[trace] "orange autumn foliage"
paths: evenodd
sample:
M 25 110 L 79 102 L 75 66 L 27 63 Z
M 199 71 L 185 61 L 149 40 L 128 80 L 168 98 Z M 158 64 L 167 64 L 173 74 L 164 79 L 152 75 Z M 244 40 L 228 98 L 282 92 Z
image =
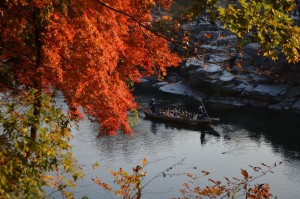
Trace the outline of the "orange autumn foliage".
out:
M 142 76 L 153 74 L 157 72 L 165 74 L 166 67 L 178 65 L 179 58 L 169 50 L 167 42 L 138 24 L 148 24 L 152 21 L 151 9 L 156 3 L 152 0 L 109 0 L 102 1 L 96 0 L 36 0 L 32 1 L 26 0 L 5 1 L 0 7 L 0 56 L 4 54 L 10 56 L 12 61 L 6 69 L 13 78 L 15 86 L 19 91 L 34 87 L 48 91 L 55 89 L 62 92 L 69 107 L 70 118 L 81 118 L 79 107 L 88 115 L 101 125 L 101 134 L 113 134 L 120 129 L 125 133 L 130 134 L 131 132 L 126 112 L 137 107 L 133 97 L 127 85 L 128 82 L 138 82 Z M 161 0 L 159 5 L 170 6 L 170 0 Z M 0 90 L 13 88 L 2 82 Z

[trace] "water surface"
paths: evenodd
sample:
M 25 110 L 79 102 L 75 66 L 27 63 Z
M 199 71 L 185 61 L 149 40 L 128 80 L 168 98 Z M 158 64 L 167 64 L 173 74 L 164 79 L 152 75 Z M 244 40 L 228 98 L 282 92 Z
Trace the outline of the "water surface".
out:
M 98 126 L 87 121 L 81 122 L 78 130 L 74 130 L 74 138 L 71 142 L 74 146 L 74 152 L 86 175 L 85 179 L 80 181 L 75 192 L 76 198 L 81 198 L 85 195 L 89 198 L 116 198 L 92 182 L 91 178 L 97 176 L 103 181 L 113 185 L 113 179 L 107 169 L 117 170 L 121 167 L 129 172 L 146 157 L 150 164 L 146 167 L 147 175 L 143 183 L 151 182 L 145 187 L 142 197 L 147 199 L 180 197 L 179 188 L 182 188 L 182 183 L 189 181 L 183 173 L 190 172 L 196 174 L 203 170 L 209 171 L 211 178 L 224 181 L 224 177 L 236 177 L 241 178 L 240 169 L 247 169 L 253 176 L 249 165 L 262 167 L 261 163 L 271 165 L 282 161 L 282 164 L 274 169 L 274 173 L 270 173 L 260 178 L 257 182 L 270 184 L 272 193 L 280 198 L 300 198 L 300 151 L 299 116 L 268 112 L 260 110 L 239 109 L 230 107 L 218 107 L 210 105 L 205 106 L 212 117 L 220 117 L 222 121 L 213 125 L 213 129 L 191 129 L 174 126 L 143 119 L 143 114 L 141 114 L 140 123 L 134 127 L 134 138 L 122 134 L 112 137 L 103 137 L 97 140 Z M 161 102 L 162 106 L 171 105 L 191 110 L 195 110 L 199 103 L 183 97 L 158 92 L 149 88 L 142 87 L 137 89 L 137 101 L 143 105 L 147 104 L 150 98 L 154 96 Z M 101 166 L 100 170 L 93 170 L 91 165 L 98 160 Z M 205 186 L 208 182 L 207 178 L 201 178 L 197 185 Z M 165 177 L 159 174 L 163 172 L 170 174 Z M 173 168 L 166 172 L 169 167 Z

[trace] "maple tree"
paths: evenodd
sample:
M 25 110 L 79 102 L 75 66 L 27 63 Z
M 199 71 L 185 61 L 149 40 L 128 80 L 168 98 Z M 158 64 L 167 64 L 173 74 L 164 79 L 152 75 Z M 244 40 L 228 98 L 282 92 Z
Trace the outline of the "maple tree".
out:
M 121 129 L 127 134 L 131 133 L 126 111 L 135 109 L 136 105 L 129 88 L 132 82 L 138 82 L 141 76 L 155 73 L 164 75 L 168 66 L 178 65 L 179 58 L 170 52 L 166 39 L 175 43 L 174 39 L 152 30 L 151 24 L 152 20 L 151 9 L 156 3 L 160 6 L 169 7 L 172 1 L 168 0 L 155 1 L 151 0 L 137 1 L 132 0 L 107 2 L 98 0 L 81 1 L 63 0 L 33 1 L 20 0 L 16 1 L 3 1 L 0 8 L 1 24 L 0 23 L 1 33 L 0 37 L 1 57 L 9 57 L 13 64 L 1 65 L 1 75 L 6 77 L 1 81 L 1 90 L 18 88 L 18 92 L 34 87 L 40 92 L 49 92 L 54 89 L 62 92 L 70 108 L 69 114 L 74 119 L 82 118 L 82 113 L 78 110 L 81 106 L 84 112 L 101 125 L 101 134 L 115 134 L 116 130 Z M 257 39 L 266 55 L 274 59 L 278 58 L 275 51 L 278 46 L 287 56 L 288 61 L 296 63 L 299 59 L 298 50 L 299 42 L 299 27 L 292 26 L 292 22 L 286 14 L 294 8 L 294 1 L 280 1 L 275 5 L 273 1 L 235 1 L 226 8 L 219 7 L 220 0 L 201 1 L 191 0 L 191 4 L 196 5 L 196 9 L 188 11 L 191 20 L 197 13 L 207 8 L 213 18 L 217 7 L 220 14 L 220 18 L 224 25 L 241 37 L 254 28 L 258 30 Z M 189 34 L 185 32 L 181 39 L 183 43 L 187 42 Z M 34 137 L 36 126 L 32 128 L 32 136 Z M 36 107 L 40 106 L 37 94 Z M 170 18 L 163 16 L 161 22 Z M 274 20 L 269 16 L 276 14 Z M 34 112 L 38 115 L 37 107 Z M 181 48 L 187 48 L 188 44 Z
M 98 0 L 80 1 L 69 0 L 63 1 L 54 0 L 45 1 L 37 0 L 31 1 L 19 0 L 17 1 L 8 1 L 2 6 L 0 11 L 1 21 L 0 25 L 1 33 L 0 45 L 2 50 L 2 55 L 9 56 L 13 64 L 1 65 L 11 76 L 11 82 L 1 82 L 1 89 L 14 89 L 20 91 L 35 88 L 40 92 L 51 93 L 54 89 L 62 92 L 69 107 L 69 114 L 72 119 L 79 119 L 83 117 L 79 107 L 96 122 L 100 123 L 101 129 L 101 134 L 114 134 L 119 128 L 127 134 L 131 133 L 126 111 L 135 109 L 137 106 L 128 86 L 132 82 L 138 82 L 143 75 L 158 74 L 166 74 L 166 67 L 177 65 L 179 58 L 170 52 L 167 41 L 145 28 L 152 23 L 151 9 L 156 3 L 150 0 L 138 1 L 134 0 L 120 1 L 115 0 L 104 2 Z M 38 109 L 40 102 L 37 92 L 35 115 L 39 114 Z M 171 1 L 161 0 L 160 5 L 168 6 Z M 32 129 L 33 138 L 37 127 L 33 124 Z
M 66 1 L 52 0 L 45 1 L 37 0 L 32 1 L 20 0 L 18 1 L 2 1 L 0 10 L 1 22 L 0 26 L 1 30 L 1 56 L 9 57 L 14 64 L 1 64 L 2 76 L 6 76 L 1 83 L 1 89 L 7 89 L 18 88 L 18 92 L 33 87 L 42 92 L 49 92 L 54 89 L 62 92 L 70 108 L 69 114 L 74 119 L 82 118 L 82 113 L 78 110 L 81 106 L 84 112 L 101 125 L 101 134 L 115 134 L 116 130 L 121 129 L 127 134 L 131 133 L 126 111 L 135 109 L 136 105 L 129 88 L 132 82 L 138 82 L 141 76 L 155 73 L 165 75 L 166 67 L 177 65 L 179 58 L 169 50 L 167 41 L 174 41 L 174 39 L 152 30 L 151 25 L 152 20 L 151 9 L 156 3 L 160 6 L 168 7 L 172 4 L 170 0 L 155 1 L 151 0 L 137 1 L 132 0 L 107 2 L 98 0 L 80 1 L 64 0 Z M 298 54 L 299 38 L 299 28 L 292 26 L 287 14 L 294 6 L 293 1 L 281 2 L 275 5 L 273 1 L 240 1 L 233 1 L 238 6 L 219 7 L 221 21 L 231 30 L 242 36 L 256 27 L 258 32 L 257 39 L 266 55 L 276 60 L 275 48 L 279 46 L 286 55 L 289 62 L 296 62 L 299 58 Z M 190 18 L 206 8 L 213 14 L 218 7 L 219 1 L 193 1 L 196 6 L 200 4 L 200 8 L 189 11 Z M 188 33 L 184 33 L 182 40 L 187 43 Z M 271 13 L 276 13 L 274 20 L 269 17 Z M 34 137 L 36 127 L 32 127 L 32 133 Z M 163 16 L 161 21 L 170 19 Z M 38 107 L 39 101 L 37 96 L 36 107 Z M 34 112 L 38 115 L 38 109 Z M 187 45 L 182 47 L 187 49 Z
M 76 164 L 70 153 L 71 147 L 68 143 L 70 136 L 65 126 L 70 118 L 75 120 L 83 118 L 80 108 L 94 121 L 98 122 L 102 128 L 100 134 L 113 135 L 119 129 L 128 134 L 132 133 L 125 113 L 138 107 L 130 91 L 131 82 L 138 82 L 142 76 L 154 74 L 159 75 L 165 75 L 167 66 L 176 66 L 180 60 L 176 54 L 171 53 L 167 41 L 173 41 L 165 36 L 152 30 L 152 23 L 151 9 L 156 4 L 166 7 L 170 6 L 171 0 L 126 0 L 122 1 L 78 0 L 17 0 L 11 1 L 0 1 L 0 92 L 11 97 L 6 102 L 1 95 L 1 101 L 0 123 L 3 129 L 0 135 L 1 150 L 0 159 L 0 170 L 6 173 L 0 177 L 1 187 L 6 187 L 0 196 L 20 197 L 23 193 L 30 197 L 38 197 L 44 194 L 41 186 L 55 184 L 59 189 L 68 185 L 54 182 L 48 177 L 43 174 L 48 171 L 55 171 L 62 164 L 64 169 L 72 175 L 72 179 L 69 184 L 76 180 L 80 173 L 77 169 L 73 168 Z M 69 117 L 67 120 L 51 100 L 55 97 L 55 91 L 61 91 L 69 108 Z M 9 179 L 13 179 L 12 183 L 7 183 Z M 55 153 L 50 151 L 55 147 Z
M 130 84 L 139 81 L 141 76 L 154 74 L 161 75 L 166 74 L 166 67 L 177 65 L 179 58 L 169 50 L 167 41 L 151 30 L 151 7 L 155 5 L 155 1 L 147 0 L 142 1 L 130 0 L 123 1 L 75 0 L 17 0 L 13 1 L 0 1 L 0 82 L 1 100 L 0 123 L 1 127 L 0 136 L 0 168 L 1 172 L 0 181 L 0 198 L 40 198 L 45 196 L 44 186 L 56 187 L 54 191 L 60 191 L 69 186 L 75 186 L 75 182 L 82 174 L 72 154 L 69 142 L 70 136 L 70 120 L 77 120 L 83 118 L 80 108 L 88 115 L 90 119 L 100 124 L 101 130 L 100 134 L 112 135 L 119 129 L 130 135 L 131 131 L 126 112 L 137 107 L 131 92 Z M 55 103 L 56 92 L 61 92 L 69 108 L 68 118 Z M 170 2 L 166 0 L 161 0 L 160 5 L 168 6 Z M 72 194 L 64 191 L 66 197 Z

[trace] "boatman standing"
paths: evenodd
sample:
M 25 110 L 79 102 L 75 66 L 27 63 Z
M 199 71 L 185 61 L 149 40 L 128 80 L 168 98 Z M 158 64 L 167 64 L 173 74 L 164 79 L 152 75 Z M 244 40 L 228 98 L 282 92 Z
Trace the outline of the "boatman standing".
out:
M 206 117 L 206 113 L 203 107 L 204 106 L 199 106 L 198 114 L 200 119 L 204 119 Z
M 150 103 L 149 104 L 149 108 L 153 114 L 154 113 L 156 112 L 156 106 L 155 99 L 151 99 Z

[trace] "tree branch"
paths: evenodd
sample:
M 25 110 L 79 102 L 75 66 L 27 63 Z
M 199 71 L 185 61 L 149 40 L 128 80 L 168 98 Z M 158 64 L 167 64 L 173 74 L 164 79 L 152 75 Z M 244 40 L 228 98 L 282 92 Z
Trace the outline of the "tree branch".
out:
M 117 9 L 112 7 L 100 0 L 97 0 L 100 4 L 109 9 L 114 11 L 115 12 L 122 14 L 126 16 L 134 21 L 141 27 L 152 33 L 157 36 L 164 39 L 169 42 L 182 49 L 187 50 L 189 49 L 185 48 L 190 46 L 185 46 L 179 45 L 179 43 L 181 44 L 183 43 L 179 41 L 175 41 L 167 37 L 162 34 L 159 33 L 140 22 L 138 19 L 131 15 L 126 13 L 126 12 Z

